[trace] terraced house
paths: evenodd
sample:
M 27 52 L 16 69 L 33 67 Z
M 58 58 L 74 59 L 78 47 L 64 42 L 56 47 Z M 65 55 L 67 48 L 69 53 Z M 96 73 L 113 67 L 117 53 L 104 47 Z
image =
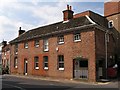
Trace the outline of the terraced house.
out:
M 91 11 L 87 11 L 80 13 L 74 15 L 71 6 L 67 5 L 67 9 L 63 11 L 63 21 L 37 28 L 30 30 L 26 32 L 20 28 L 19 31 L 19 36 L 10 42 L 11 46 L 11 74 L 30 75 L 46 76 L 60 78 L 74 79 L 87 80 L 93 82 L 95 82 L 101 78 L 103 78 L 107 76 L 106 71 L 107 67 L 111 66 L 111 65 L 116 63 L 115 58 L 115 56 L 119 56 L 118 55 L 116 51 L 117 47 L 116 40 L 116 36 L 113 31 L 117 33 L 119 33 L 115 30 L 113 30 L 114 25 L 110 23 L 105 17 Z

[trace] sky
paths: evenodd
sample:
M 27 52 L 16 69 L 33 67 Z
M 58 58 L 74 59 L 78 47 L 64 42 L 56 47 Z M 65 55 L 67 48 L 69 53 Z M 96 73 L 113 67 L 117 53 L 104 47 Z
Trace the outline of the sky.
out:
M 90 0 L 86 1 L 84 0 L 84 2 L 81 0 L 82 1 L 76 0 L 49 0 L 49 3 L 48 0 L 22 0 L 12 0 L 6 1 L 8 0 L 0 0 L 0 42 L 2 42 L 4 40 L 9 42 L 10 41 L 14 39 L 18 36 L 18 33 L 19 27 L 22 27 L 22 29 L 27 31 L 32 29 L 35 28 L 50 24 L 58 22 L 63 20 L 63 15 L 62 11 L 66 9 L 67 4 L 71 5 L 74 12 L 74 14 L 89 10 L 91 10 L 102 15 L 103 15 L 104 9 L 103 10 L 104 4 L 104 2 L 97 2 L 97 1 L 97 0 L 92 0 L 92 1 L 91 3 Z M 96 2 L 93 2 L 94 1 L 96 1 Z

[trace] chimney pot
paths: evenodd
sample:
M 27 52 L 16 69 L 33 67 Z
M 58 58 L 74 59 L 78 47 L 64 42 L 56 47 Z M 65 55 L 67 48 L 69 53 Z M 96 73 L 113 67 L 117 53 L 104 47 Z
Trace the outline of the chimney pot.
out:
M 19 27 L 19 30 L 21 30 L 21 27 Z
M 67 10 L 64 10 L 63 13 L 63 21 L 65 21 L 69 20 L 73 18 L 73 13 L 74 13 L 71 9 L 73 8 L 71 6 L 67 5 Z
M 19 36 L 25 32 L 25 30 L 22 30 L 20 26 L 19 28 L 19 32 L 18 36 Z
M 69 10 L 69 5 L 67 5 L 67 10 Z

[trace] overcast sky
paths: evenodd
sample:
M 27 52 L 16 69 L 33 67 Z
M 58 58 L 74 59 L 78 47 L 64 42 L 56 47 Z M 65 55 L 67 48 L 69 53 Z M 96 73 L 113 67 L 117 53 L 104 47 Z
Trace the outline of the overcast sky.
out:
M 69 2 L 69 0 L 63 1 L 65 0 L 54 0 L 54 2 L 50 0 L 51 1 L 47 2 L 49 0 L 44 0 L 44 2 L 42 2 L 39 0 L 29 0 L 29 2 L 25 0 L 22 1 L 18 0 L 10 0 L 8 3 L 7 0 L 1 0 L 0 3 L 0 42 L 2 42 L 4 40 L 10 41 L 18 36 L 18 31 L 19 27 L 23 27 L 21 28 L 27 31 L 31 29 L 36 28 L 41 26 L 46 25 L 60 21 L 64 20 L 63 19 L 63 15 L 62 11 L 66 9 L 66 5 L 68 4 L 71 5 L 74 12 L 74 14 L 82 12 L 87 10 L 91 10 L 102 15 L 104 10 L 103 9 L 104 3 L 102 2 Z M 92 0 L 94 1 L 96 0 Z

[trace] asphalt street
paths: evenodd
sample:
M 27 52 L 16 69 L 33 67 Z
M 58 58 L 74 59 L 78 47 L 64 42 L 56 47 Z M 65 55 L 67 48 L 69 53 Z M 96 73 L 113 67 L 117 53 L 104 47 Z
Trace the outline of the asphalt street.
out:
M 108 90 L 119 90 L 118 88 L 119 84 L 118 86 L 118 81 L 114 81 L 106 83 L 97 84 L 89 83 L 84 83 L 83 81 L 83 83 L 76 81 L 78 82 L 64 81 L 65 80 L 59 81 L 44 80 L 38 79 L 30 78 L 11 76 L 10 75 L 8 76 L 4 75 L 6 76 L 2 76 L 2 78 L 0 78 L 1 82 L 0 85 L 2 82 L 2 90 L 32 90 L 36 89 L 34 90 L 48 89 L 52 89 L 57 90 L 55 89 L 68 90 L 75 90 L 77 89 L 82 90 L 86 90 L 90 89 L 95 90 L 99 90 L 103 89 Z

